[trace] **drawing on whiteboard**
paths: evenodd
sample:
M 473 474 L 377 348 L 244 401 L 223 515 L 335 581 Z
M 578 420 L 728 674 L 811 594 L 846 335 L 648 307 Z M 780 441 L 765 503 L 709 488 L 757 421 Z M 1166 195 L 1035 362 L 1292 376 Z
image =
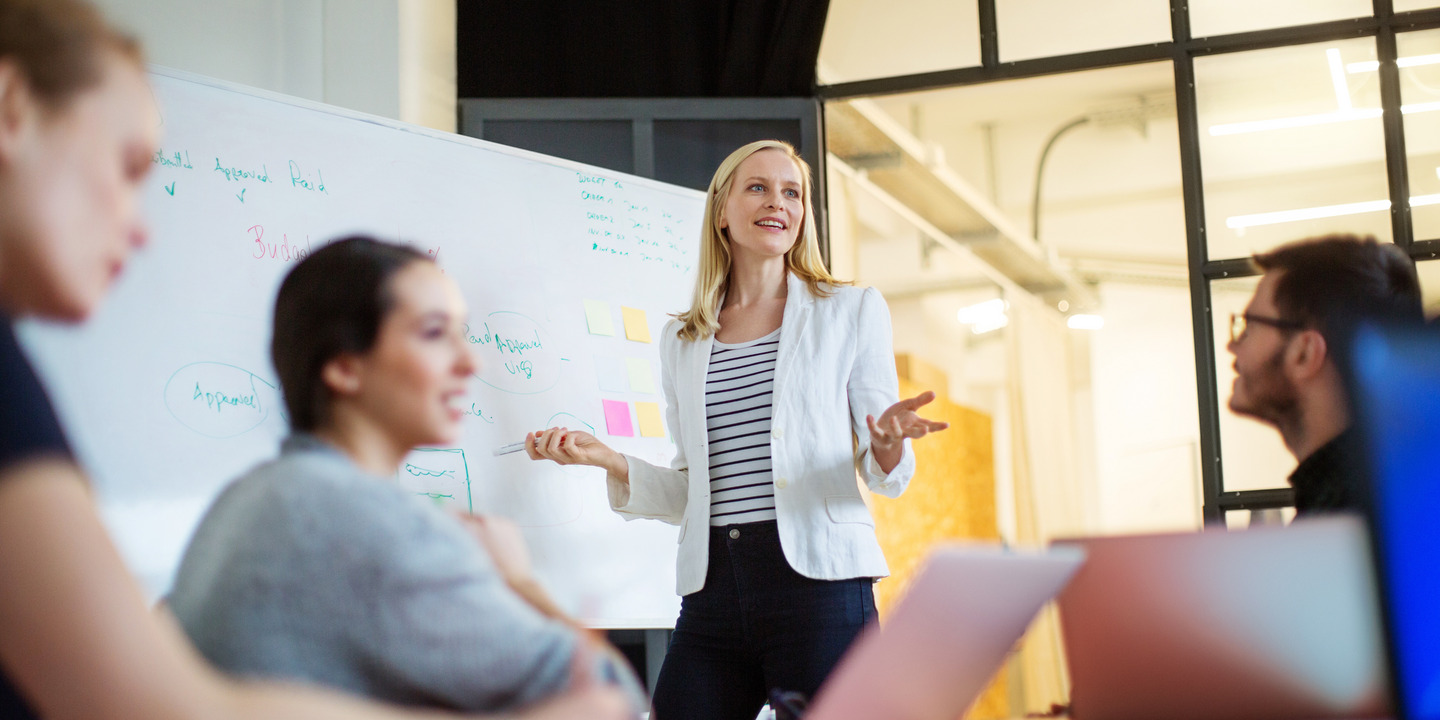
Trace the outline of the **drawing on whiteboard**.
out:
M 248 432 L 265 422 L 280 396 L 277 386 L 242 368 L 222 362 L 201 361 L 185 365 L 173 373 L 167 382 L 163 392 L 166 408 L 181 425 L 204 436 L 215 438 L 229 438 Z
M 297 262 L 309 256 L 313 250 L 310 237 L 306 234 L 303 248 L 298 242 L 291 244 L 288 239 L 288 234 L 282 233 L 280 242 L 265 241 L 265 228 L 259 224 L 248 227 L 246 232 L 254 244 L 251 257 L 257 260 L 272 259 Z
M 463 449 L 455 448 L 417 448 L 409 454 L 397 473 L 398 482 L 402 488 L 431 499 L 441 506 L 473 512 L 468 466 Z
M 547 331 L 536 321 L 520 313 L 505 311 L 489 313 L 478 325 L 467 325 L 465 331 L 466 339 L 482 352 L 478 377 L 486 385 L 508 393 L 525 395 L 545 392 L 557 383 L 560 375 L 559 358 Z
M 684 222 L 668 211 L 653 209 L 650 204 L 632 199 L 621 181 L 600 175 L 576 172 L 578 183 L 583 186 L 579 195 L 585 214 L 585 242 L 589 243 L 591 251 L 615 258 L 624 258 L 657 265 L 681 273 L 689 273 L 695 264 L 688 248 L 676 242 L 675 238 L 688 236 L 682 227 Z
M 157 149 L 152 159 L 152 163 L 160 165 L 167 168 L 194 169 L 190 161 L 188 150 L 178 150 L 168 154 L 162 149 Z
M 313 178 L 304 172 L 295 160 L 289 160 L 289 170 L 292 187 L 317 192 L 328 195 L 322 171 L 317 168 Z
M 546 427 L 565 427 L 580 430 L 582 425 L 585 431 L 591 434 L 595 434 L 595 426 L 576 415 L 568 412 L 558 412 L 551 416 L 545 423 Z
M 494 424 L 495 420 L 493 415 L 488 415 L 479 407 L 478 403 L 471 402 L 469 406 L 462 411 L 465 416 L 470 416 L 477 417 L 489 424 Z
M 232 166 L 227 168 L 217 156 L 214 171 L 224 174 L 227 181 L 239 182 L 248 180 L 252 180 L 262 183 L 271 183 L 266 166 L 262 165 L 260 170 L 246 169 Z

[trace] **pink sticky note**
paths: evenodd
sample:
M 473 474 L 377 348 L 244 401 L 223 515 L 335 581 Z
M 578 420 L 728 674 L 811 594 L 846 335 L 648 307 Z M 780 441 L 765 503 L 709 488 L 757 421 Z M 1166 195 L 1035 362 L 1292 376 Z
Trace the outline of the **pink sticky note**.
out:
M 611 437 L 634 437 L 634 432 L 628 403 L 621 401 L 603 400 L 604 412 L 606 420 L 607 432 Z

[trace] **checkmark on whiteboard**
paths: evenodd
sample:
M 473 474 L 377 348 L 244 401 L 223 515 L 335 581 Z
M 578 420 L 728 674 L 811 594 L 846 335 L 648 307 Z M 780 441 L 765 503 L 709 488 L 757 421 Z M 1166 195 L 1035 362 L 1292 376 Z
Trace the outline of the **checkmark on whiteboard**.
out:
M 238 194 L 237 197 L 240 201 L 243 204 L 244 200 L 245 189 L 242 189 L 241 193 Z

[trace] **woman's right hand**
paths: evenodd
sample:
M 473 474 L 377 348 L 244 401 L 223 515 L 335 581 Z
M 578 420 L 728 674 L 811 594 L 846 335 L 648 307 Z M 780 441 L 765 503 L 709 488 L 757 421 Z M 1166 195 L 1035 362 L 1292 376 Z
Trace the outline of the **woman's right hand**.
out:
M 533 460 L 550 459 L 561 465 L 579 464 L 604 468 L 612 475 L 625 478 L 628 473 L 628 464 L 622 455 L 612 449 L 589 433 L 556 426 L 547 430 L 527 434 L 525 442 L 526 451 Z

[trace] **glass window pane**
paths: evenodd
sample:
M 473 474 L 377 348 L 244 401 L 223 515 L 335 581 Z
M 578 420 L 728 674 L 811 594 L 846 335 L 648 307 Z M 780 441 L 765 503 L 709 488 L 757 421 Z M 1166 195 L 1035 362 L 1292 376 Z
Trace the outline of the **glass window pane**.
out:
M 1414 235 L 1417 240 L 1440 239 L 1440 123 L 1436 121 L 1440 116 L 1440 30 L 1397 34 L 1397 50 L 1400 80 Z M 1376 72 L 1370 63 L 1356 69 L 1359 75 L 1373 76 Z
M 1376 60 L 1373 39 L 1359 39 L 1202 57 L 1195 60 L 1196 84 L 1209 258 L 1216 259 L 1244 257 L 1294 239 L 1335 232 L 1369 233 L 1384 241 L 1391 240 L 1388 197 L 1378 83 L 1374 73 L 1355 75 L 1347 72 L 1347 65 Z
M 1225 512 L 1225 521 L 1227 529 L 1234 530 L 1242 530 L 1254 527 L 1282 525 L 1289 524 L 1295 517 L 1295 507 L 1284 507 L 1282 508 L 1269 508 L 1258 510 L 1233 510 Z
M 1241 32 L 1300 25 L 1351 18 L 1372 16 L 1373 0 L 1228 0 L 1189 0 L 1191 36 L 1197 38 Z
M 1193 340 L 1172 64 L 1163 62 L 827 104 L 832 254 L 841 275 L 882 289 L 891 308 L 897 352 L 909 352 L 946 371 L 952 398 L 995 412 L 996 448 L 1015 448 L 1015 457 L 1063 460 L 1077 475 L 1074 507 L 1096 508 L 1093 529 L 1098 532 L 1193 529 L 1199 525 L 1201 502 Z M 1017 279 L 1026 270 L 996 247 L 1031 247 L 1036 233 L 1044 254 L 1093 287 L 1097 305 L 1084 311 L 1104 319 L 1100 330 L 1071 329 L 1051 305 L 1037 310 L 1015 289 L 998 298 L 992 277 L 1001 273 Z M 961 254 L 927 244 L 909 215 L 966 245 Z M 1048 144 L 1037 234 L 1032 211 L 1039 155 Z M 1024 355 L 1044 362 L 1014 362 L 1015 355 L 1043 341 L 1068 350 Z M 988 258 L 989 268 L 966 267 L 955 258 Z M 876 196 L 877 187 L 894 198 L 883 203 Z M 1012 425 L 1027 434 L 1008 440 Z M 1035 502 L 1065 502 L 1050 495 Z M 907 214 L 886 209 L 904 204 Z
M 1422 292 L 1422 299 L 1427 318 L 1432 318 L 1440 316 L 1440 259 L 1427 261 L 1417 262 L 1416 266 Z
M 1408 11 L 1440 7 L 1440 3 L 1435 0 L 1393 0 L 1393 10 L 1396 12 L 1404 12 Z
M 1243 313 L 1259 281 L 1257 277 L 1213 281 L 1211 285 L 1214 334 L 1217 351 L 1216 364 L 1217 395 L 1220 405 L 1219 415 L 1221 459 L 1223 471 L 1222 492 L 1288 487 L 1288 477 L 1297 464 L 1274 428 L 1253 419 L 1236 415 L 1227 408 L 1236 375 L 1233 366 L 1234 358 L 1226 348 L 1229 341 L 1230 313 Z
M 999 54 L 1003 62 L 1169 41 L 1171 36 L 1168 0 L 1111 0 L 1105 3 L 1059 2 L 1052 0 L 996 0 Z
M 980 64 L 978 4 L 976 0 L 906 0 L 902 2 L 876 2 L 872 0 L 831 0 L 817 63 L 818 81 L 825 84 L 976 66 Z

